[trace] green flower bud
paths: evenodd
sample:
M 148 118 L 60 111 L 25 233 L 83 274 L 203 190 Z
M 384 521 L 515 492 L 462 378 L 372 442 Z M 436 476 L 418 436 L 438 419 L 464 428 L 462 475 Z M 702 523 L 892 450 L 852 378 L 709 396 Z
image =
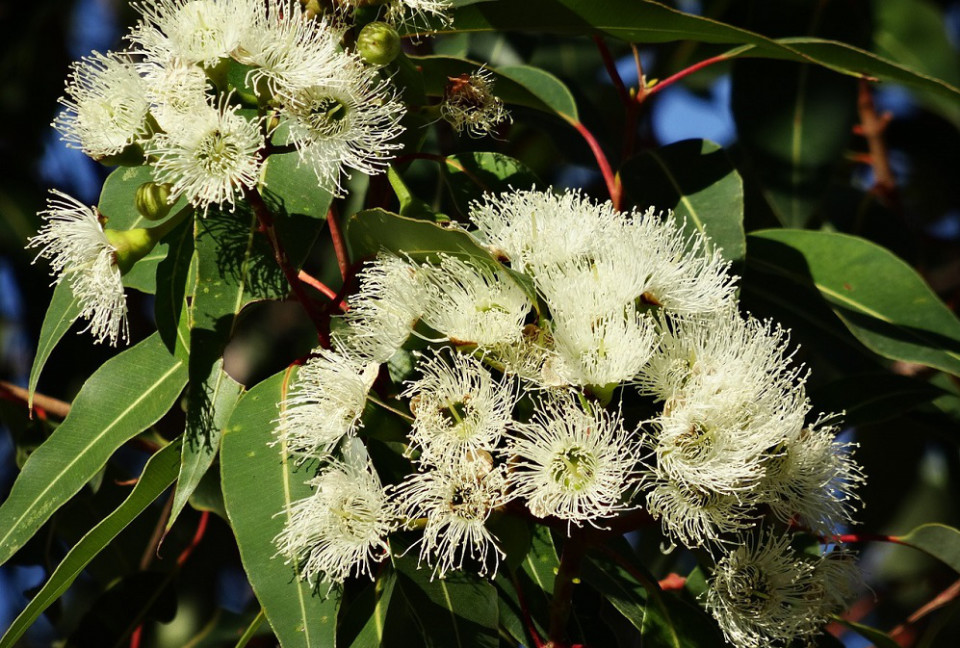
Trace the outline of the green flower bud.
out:
M 389 24 L 382 22 L 372 22 L 364 26 L 357 39 L 357 51 L 365 61 L 373 65 L 382 66 L 386 65 L 393 61 L 400 53 L 401 43 L 398 32 Z
M 128 272 L 134 264 L 148 254 L 154 247 L 157 241 L 150 230 L 145 228 L 138 228 L 129 230 L 118 230 L 106 229 L 104 233 L 110 245 L 114 248 L 116 256 L 116 263 L 122 274 Z
M 171 185 L 163 183 L 145 182 L 138 187 L 135 198 L 135 204 L 139 213 L 148 220 L 155 221 L 163 219 L 170 211 L 171 205 L 168 201 L 170 194 Z

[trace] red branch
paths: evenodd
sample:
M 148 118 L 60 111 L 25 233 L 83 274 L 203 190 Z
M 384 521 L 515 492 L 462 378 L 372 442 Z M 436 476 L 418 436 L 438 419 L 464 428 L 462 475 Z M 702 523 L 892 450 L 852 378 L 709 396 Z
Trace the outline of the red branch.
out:
M 593 153 L 605 182 L 612 202 L 615 209 L 619 210 L 621 202 L 622 189 L 619 177 L 614 174 L 609 162 L 600 145 L 592 133 L 580 122 L 568 117 L 568 122 L 577 130 L 586 141 Z
M 324 348 L 330 347 L 325 320 L 315 305 L 306 293 L 303 284 L 290 263 L 286 253 L 277 236 L 272 215 L 261 194 L 255 189 L 249 188 L 244 190 L 244 196 L 254 212 L 259 222 L 261 231 L 266 235 L 274 252 L 276 261 L 283 272 L 292 289 L 295 296 L 314 325 L 320 345 Z
M 182 567 L 192 553 L 202 540 L 206 531 L 209 518 L 209 511 L 202 512 L 194 535 L 189 545 L 182 551 L 177 560 L 178 566 Z
M 650 87 L 643 87 L 637 98 L 637 102 L 642 102 L 648 97 L 654 94 L 693 73 L 716 63 L 724 61 L 729 59 L 729 53 L 719 55 L 709 58 L 694 64 L 657 83 Z
M 344 280 L 349 276 L 350 267 L 350 263 L 345 241 L 337 219 L 336 211 L 332 203 L 327 214 L 327 222 L 341 275 Z
M 599 35 L 594 35 L 593 39 L 599 51 L 607 72 L 623 103 L 628 109 L 633 102 L 629 93 L 616 67 L 615 62 L 609 49 L 603 40 Z
M 302 270 L 300 270 L 298 276 L 299 280 L 317 290 L 326 296 L 334 302 L 341 312 L 347 312 L 349 307 L 344 300 L 338 300 L 338 293 L 330 288 L 319 280 Z

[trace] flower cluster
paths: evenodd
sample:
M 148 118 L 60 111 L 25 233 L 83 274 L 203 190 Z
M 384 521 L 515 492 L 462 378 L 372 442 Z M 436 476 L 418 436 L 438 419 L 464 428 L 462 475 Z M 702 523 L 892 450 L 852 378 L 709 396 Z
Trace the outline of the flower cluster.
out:
M 743 648 L 787 644 L 792 637 L 813 635 L 850 595 L 855 573 L 847 553 L 801 556 L 791 548 L 790 524 L 828 536 L 851 519 L 862 474 L 826 417 L 811 418 L 802 368 L 793 367 L 784 330 L 738 312 L 731 265 L 704 235 L 653 209 L 623 214 L 572 191 L 561 194 L 532 190 L 489 196 L 471 206 L 472 236 L 490 255 L 437 254 L 419 260 L 382 251 L 359 276 L 360 290 L 333 335 L 334 350 L 321 350 L 303 366 L 277 425 L 278 440 L 320 465 L 316 494 L 295 507 L 278 542 L 306 578 L 341 582 L 347 574 L 365 573 L 393 532 L 416 531 L 420 559 L 440 578 L 453 569 L 471 569 L 483 575 L 495 571 L 504 552 L 488 520 L 495 512 L 600 529 L 640 508 L 662 523 L 664 534 L 676 544 L 706 549 L 716 562 L 705 603 L 732 643 Z M 379 409 L 404 417 L 409 474 L 391 472 L 384 493 L 382 525 L 365 525 L 365 543 L 350 569 L 333 552 L 342 533 L 354 542 L 354 531 L 305 514 L 327 499 L 326 476 L 337 482 L 337 498 L 351 487 L 362 500 L 369 480 L 340 480 L 342 447 L 356 447 L 362 419 Z M 627 398 L 647 403 L 649 416 L 624 407 Z M 388 373 L 404 383 L 393 388 Z
M 396 142 L 405 110 L 390 79 L 342 44 L 347 17 L 342 12 L 316 17 L 297 0 L 158 0 L 133 4 L 142 17 L 127 36 L 128 50 L 94 54 L 72 64 L 60 113 L 53 123 L 68 145 L 106 163 L 148 164 L 171 205 L 182 198 L 204 215 L 212 207 L 233 205 L 263 183 L 263 166 L 269 154 L 290 149 L 315 173 L 318 185 L 339 196 L 351 169 L 370 174 L 382 173 L 401 145 Z M 56 273 L 69 272 L 69 283 L 97 340 L 115 342 L 126 334 L 125 304 L 119 264 L 106 243 L 90 245 L 92 231 L 104 236 L 99 217 L 80 218 L 75 200 L 58 195 L 43 213 L 48 223 L 31 244 L 43 247 L 39 256 L 53 259 Z M 386 14 L 399 21 L 425 13 L 443 14 L 447 3 L 400 0 L 390 3 Z

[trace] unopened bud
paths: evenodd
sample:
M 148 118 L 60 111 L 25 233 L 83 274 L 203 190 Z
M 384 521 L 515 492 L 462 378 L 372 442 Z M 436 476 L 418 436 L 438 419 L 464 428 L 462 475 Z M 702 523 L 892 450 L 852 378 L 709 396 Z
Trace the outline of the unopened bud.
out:
M 392 62 L 400 54 L 401 44 L 398 32 L 389 24 L 377 21 L 369 23 L 363 27 L 357 39 L 357 51 L 365 61 L 373 65 L 383 66 Z
M 108 241 L 115 251 L 116 264 L 124 275 L 132 268 L 134 264 L 148 254 L 156 246 L 156 241 L 151 234 L 150 230 L 143 228 L 137 228 L 129 230 L 120 230 L 106 229 L 104 233 Z
M 145 182 L 138 187 L 135 198 L 135 204 L 138 211 L 145 219 L 153 221 L 160 220 L 167 216 L 171 208 L 169 201 L 171 185 L 163 183 Z

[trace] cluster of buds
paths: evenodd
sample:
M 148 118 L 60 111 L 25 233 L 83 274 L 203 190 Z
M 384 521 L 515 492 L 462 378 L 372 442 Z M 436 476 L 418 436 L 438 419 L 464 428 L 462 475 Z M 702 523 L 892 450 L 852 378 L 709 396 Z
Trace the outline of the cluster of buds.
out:
M 785 644 L 795 636 L 812 636 L 846 601 L 856 574 L 845 552 L 802 557 L 790 547 L 791 524 L 828 535 L 850 520 L 862 474 L 824 416 L 812 421 L 802 371 L 792 366 L 783 329 L 739 313 L 729 264 L 707 238 L 652 210 L 624 214 L 572 192 L 515 191 L 471 205 L 472 236 L 492 253 L 487 257 L 436 254 L 425 262 L 383 252 L 366 266 L 350 310 L 335 331 L 333 349 L 319 350 L 301 369 L 276 425 L 277 444 L 319 467 L 313 495 L 297 504 L 278 542 L 282 554 L 300 565 L 303 578 L 336 582 L 371 571 L 372 564 L 386 557 L 391 533 L 416 530 L 420 559 L 438 578 L 462 568 L 486 575 L 495 572 L 504 552 L 489 522 L 491 515 L 521 512 L 533 519 L 603 529 L 624 512 L 642 508 L 662 523 L 664 533 L 673 543 L 706 550 L 716 561 L 706 602 L 732 644 L 746 648 Z M 381 475 L 364 449 L 364 422 L 378 406 L 406 420 L 404 447 L 411 469 L 407 475 Z M 404 387 L 394 390 L 377 378 L 386 363 Z M 642 418 L 626 403 L 646 402 Z M 346 470 L 364 475 L 351 481 L 340 477 Z

